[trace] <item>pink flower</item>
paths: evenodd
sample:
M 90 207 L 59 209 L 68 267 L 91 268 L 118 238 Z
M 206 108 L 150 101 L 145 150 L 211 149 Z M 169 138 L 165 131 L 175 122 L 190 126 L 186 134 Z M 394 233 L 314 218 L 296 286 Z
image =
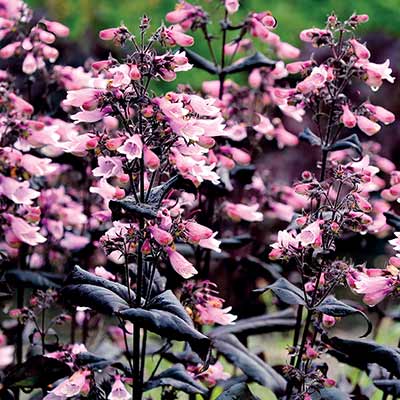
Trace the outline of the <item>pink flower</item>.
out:
M 357 122 L 357 120 L 355 116 L 350 110 L 348 105 L 346 104 L 347 105 L 342 105 L 343 115 L 342 113 L 341 119 L 342 123 L 348 128 L 354 128 Z
M 233 14 L 237 12 L 239 8 L 239 1 L 237 0 L 225 0 L 225 7 L 227 11 L 229 14 Z
M 277 51 L 278 58 L 279 57 L 283 59 L 294 59 L 300 56 L 300 50 L 297 48 L 288 43 L 284 42 L 280 42 L 277 47 L 276 51 Z
M 215 237 L 217 234 L 217 232 L 216 232 L 209 238 L 205 239 L 201 239 L 198 244 L 199 244 L 199 246 L 207 249 L 215 251 L 219 253 L 221 252 L 220 246 L 221 242 L 220 240 L 215 239 Z
M 31 115 L 32 114 L 34 110 L 33 106 L 26 101 L 20 97 L 19 97 L 13 93 L 9 93 L 8 96 L 9 100 L 11 103 L 16 112 L 23 114 Z
M 356 118 L 357 120 L 357 124 L 358 128 L 369 136 L 372 136 L 379 132 L 381 128 L 380 125 L 375 122 L 371 121 L 371 120 L 364 116 L 358 116 Z
M 97 266 L 99 267 L 95 267 L 94 274 L 95 272 L 95 275 L 103 278 L 109 280 L 116 280 L 116 276 L 107 270 L 103 267 L 101 266 Z
M 369 306 L 373 306 L 380 302 L 387 296 L 392 293 L 395 288 L 392 277 L 388 276 L 370 276 L 366 272 L 362 272 L 354 270 L 348 273 L 347 280 L 349 285 L 356 293 L 364 295 L 363 302 Z
M 296 238 L 301 244 L 301 245 L 305 247 L 310 245 L 314 246 L 319 247 L 322 245 L 322 232 L 320 228 L 321 222 L 323 222 L 318 220 L 314 222 L 302 229 L 300 233 Z
M 66 37 L 68 36 L 70 31 L 68 27 L 56 21 L 49 21 L 44 19 L 40 21 L 45 24 L 48 30 L 53 33 L 59 37 Z
M 98 164 L 99 166 L 92 170 L 93 176 L 99 177 L 108 178 L 119 175 L 123 173 L 122 161 L 119 157 L 100 156 L 98 159 Z
M 286 65 L 286 68 L 288 72 L 292 74 L 296 74 L 304 71 L 311 67 L 313 65 L 313 61 L 312 60 L 308 60 L 306 61 L 300 61 L 291 63 Z
M 108 110 L 104 109 L 103 110 L 99 110 L 95 109 L 97 110 L 87 111 L 81 111 L 77 113 L 70 116 L 71 119 L 77 123 L 84 122 L 88 123 L 92 123 L 100 121 L 107 114 Z
M 29 205 L 32 204 L 32 200 L 37 198 L 40 196 L 40 192 L 34 190 L 29 187 L 29 181 L 24 181 L 20 182 L 15 180 L 11 178 L 0 175 L 0 194 L 4 195 L 17 204 Z
M 209 365 L 208 369 L 198 375 L 199 378 L 207 383 L 212 386 L 216 385 L 218 381 L 222 380 L 226 380 L 230 378 L 231 376 L 228 372 L 224 372 L 224 368 L 222 364 L 218 360 L 215 364 Z M 202 365 L 201 368 L 203 367 Z
M 306 94 L 316 90 L 323 87 L 328 77 L 328 73 L 324 66 L 314 67 L 310 75 L 301 82 L 297 84 L 296 89 L 300 91 L 301 93 Z
M 40 228 L 31 225 L 21 218 L 17 217 L 7 214 L 6 217 L 10 223 L 12 232 L 17 239 L 32 246 L 36 246 L 37 244 L 44 243 L 47 239 L 38 232 Z
M 22 65 L 22 69 L 24 73 L 30 75 L 34 73 L 37 69 L 37 63 L 35 58 L 31 52 L 29 52 L 26 56 L 24 60 Z
M 312 29 L 307 29 L 302 31 L 299 36 L 302 41 L 312 43 L 312 42 L 316 43 L 324 37 L 328 39 L 331 38 L 332 34 L 330 31 L 316 28 L 310 28 Z
M 229 313 L 233 307 L 222 308 L 207 304 L 206 306 L 201 305 L 197 303 L 196 308 L 199 314 L 198 318 L 200 323 L 204 325 L 212 325 L 216 323 L 222 325 L 228 325 L 233 324 L 238 317 Z
M 336 318 L 332 316 L 324 314 L 323 313 L 322 319 L 322 323 L 326 328 L 330 328 L 334 326 L 336 323 Z
M 143 147 L 143 151 L 144 165 L 152 172 L 156 170 L 160 167 L 160 160 L 158 156 L 150 149 L 145 145 Z
M 257 211 L 260 205 L 256 204 L 250 206 L 243 204 L 239 203 L 235 204 L 230 202 L 226 202 L 224 209 L 227 215 L 232 219 L 236 221 L 244 220 L 250 222 L 258 222 L 263 220 L 263 214 Z
M 130 161 L 134 159 L 142 157 L 143 145 L 140 135 L 136 134 L 126 140 L 122 146 L 118 148 L 118 152 L 125 155 L 128 160 Z
M 367 76 L 366 79 L 366 83 L 374 90 L 378 90 L 382 84 L 384 79 L 393 84 L 395 79 L 392 75 L 391 77 L 392 70 L 389 66 L 391 61 L 387 60 L 383 64 L 370 63 L 372 62 L 364 63 L 360 63 L 359 66 L 365 71 Z
M 84 370 L 79 370 L 70 377 L 62 382 L 46 396 L 43 400 L 55 400 L 54 395 L 62 398 L 63 399 L 77 396 L 84 390 L 87 383 L 87 377 L 91 372 Z
M 195 222 L 190 221 L 185 223 L 185 234 L 191 244 L 192 243 L 196 244 L 198 243 L 202 240 L 211 238 L 213 234 L 213 231 L 207 227 L 204 226 Z
M 63 239 L 60 241 L 60 245 L 66 249 L 69 250 L 79 250 L 83 248 L 87 245 L 89 244 L 90 240 L 87 238 L 83 236 L 76 235 L 70 232 L 66 232 Z
M 48 158 L 42 158 L 36 157 L 30 154 L 23 154 L 20 165 L 30 174 L 34 176 L 44 176 L 54 172 L 57 168 L 56 165 L 52 164 L 52 160 Z
M 112 40 L 116 37 L 120 30 L 119 26 L 118 28 L 110 28 L 104 29 L 99 32 L 99 38 L 103 40 Z
M 163 246 L 165 246 L 169 245 L 173 242 L 173 238 L 171 234 L 155 225 L 156 226 L 150 226 L 149 229 L 155 241 L 159 244 Z
M 364 107 L 368 109 L 373 115 L 377 120 L 385 124 L 385 125 L 393 123 L 395 121 L 395 117 L 393 113 L 380 106 L 376 106 L 369 103 L 364 103 Z
M 370 53 L 368 49 L 363 45 L 356 40 L 354 39 L 349 40 L 349 41 L 352 46 L 357 57 L 362 60 L 368 60 L 370 57 Z
M 132 398 L 132 397 L 128 391 L 126 390 L 125 386 L 121 380 L 120 376 L 116 374 L 115 379 L 115 380 L 112 386 L 111 392 L 107 398 L 109 400 L 128 400 Z
M 194 43 L 194 39 L 190 36 L 182 32 L 180 27 L 178 26 L 180 25 L 173 25 L 167 28 L 164 28 L 161 34 L 166 43 L 171 46 L 176 46 L 176 45 L 185 47 L 188 46 L 192 46 Z
M 198 273 L 198 272 L 191 263 L 187 260 L 179 253 L 171 247 L 167 247 L 166 250 L 171 264 L 174 270 L 185 279 L 189 279 L 194 275 Z
M 8 345 L 10 346 L 4 346 L 0 347 L 0 369 L 3 369 L 12 363 L 14 359 L 14 353 L 15 351 L 14 346 Z

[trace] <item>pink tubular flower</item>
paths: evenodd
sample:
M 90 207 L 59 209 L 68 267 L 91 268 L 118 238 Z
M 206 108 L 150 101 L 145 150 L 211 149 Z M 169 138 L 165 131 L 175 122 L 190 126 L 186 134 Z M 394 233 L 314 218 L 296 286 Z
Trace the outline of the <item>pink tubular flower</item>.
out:
M 306 94 L 323 87 L 328 77 L 328 73 L 324 66 L 314 67 L 310 75 L 301 82 L 297 84 L 296 89 L 300 91 L 301 93 Z
M 132 398 L 132 397 L 125 387 L 119 375 L 115 375 L 115 380 L 112 386 L 111 392 L 107 398 L 109 400 L 128 400 Z
M 296 237 L 303 247 L 311 245 L 315 247 L 320 247 L 322 244 L 322 232 L 320 226 L 322 222 L 322 221 L 318 220 L 303 228 L 299 235 Z
M 108 29 L 101 30 L 99 33 L 99 38 L 103 40 L 113 40 L 116 36 L 120 30 L 120 28 L 106 28 Z
M 368 60 L 370 57 L 370 53 L 368 49 L 362 44 L 357 41 L 358 40 L 353 39 L 349 40 L 349 41 L 353 48 L 356 56 L 357 56 L 358 59 L 364 60 Z
M 171 264 L 174 270 L 185 279 L 189 279 L 194 275 L 198 273 L 198 272 L 191 263 L 187 260 L 179 253 L 171 247 L 167 247 L 166 250 Z
M 190 221 L 186 223 L 185 224 L 185 234 L 189 240 L 189 242 L 196 244 L 200 242 L 202 240 L 211 238 L 213 234 L 213 231 L 207 227 L 204 226 L 195 222 Z
M 319 42 L 317 41 L 324 37 L 329 38 L 333 35 L 330 31 L 316 28 L 310 28 L 312 29 L 307 29 L 302 31 L 299 36 L 302 41 L 311 43 L 314 42 Z
M 147 168 L 151 171 L 153 171 L 157 170 L 160 166 L 160 160 L 158 156 L 150 149 L 145 145 L 143 147 L 143 153 L 144 163 Z
M 227 11 L 229 14 L 233 14 L 237 12 L 239 8 L 239 1 L 237 0 L 225 0 L 225 7 Z
M 140 135 L 136 134 L 126 140 L 122 146 L 118 148 L 118 152 L 125 155 L 127 159 L 131 161 L 131 160 L 142 157 L 143 145 Z
M 283 59 L 295 59 L 299 57 L 300 55 L 300 50 L 292 45 L 288 43 L 284 42 L 280 42 L 277 46 L 276 50 L 277 52 L 278 57 L 282 58 Z
M 369 103 L 363 103 L 364 107 L 368 109 L 378 121 L 384 123 L 385 125 L 393 123 L 395 121 L 395 117 L 393 113 L 380 106 L 376 106 Z
M 221 241 L 214 238 L 217 234 L 217 232 L 216 232 L 209 238 L 205 239 L 201 239 L 198 244 L 199 244 L 200 247 L 215 251 L 219 253 L 221 253 L 221 251 L 220 247 Z
M 172 235 L 168 232 L 162 229 L 161 229 L 157 226 L 150 226 L 149 229 L 155 241 L 161 245 L 164 246 L 170 245 L 173 241 L 173 239 Z
M 46 396 L 43 400 L 54 400 L 56 395 L 62 399 L 78 396 L 84 389 L 87 384 L 87 376 L 91 373 L 86 370 L 79 370 L 70 377 L 62 382 Z
M 342 106 L 343 113 L 341 117 L 341 120 L 345 127 L 346 126 L 348 128 L 353 128 L 356 126 L 357 122 L 357 120 L 355 116 L 350 110 L 348 105 L 347 104 Z
M 372 136 L 379 132 L 381 128 L 380 125 L 375 122 L 371 121 L 371 120 L 364 116 L 358 116 L 356 118 L 357 120 L 357 124 L 358 128 L 369 136 Z
M 365 63 L 361 63 L 360 67 L 361 66 L 366 73 L 366 84 L 370 86 L 374 90 L 378 90 L 382 84 L 385 79 L 390 83 L 394 83 L 395 77 L 391 76 L 392 70 L 389 66 L 391 61 L 387 60 L 382 64 L 370 63 L 372 62 Z
M 237 221 L 244 220 L 250 222 L 258 222 L 263 220 L 263 214 L 257 211 L 260 205 L 256 204 L 249 206 L 239 203 L 235 204 L 230 202 L 226 202 L 224 209 L 226 213 L 232 220 Z
M 20 182 L 8 177 L 0 175 L 0 194 L 4 195 L 17 204 L 29 205 L 32 204 L 32 200 L 37 198 L 40 196 L 40 192 L 34 190 L 29 187 L 29 181 L 24 181 Z
M 194 45 L 194 38 L 182 32 L 180 26 L 178 25 L 173 25 L 167 28 L 164 28 L 161 34 L 164 40 L 168 45 L 172 46 L 176 46 L 176 45 L 185 47 Z
M 98 164 L 99 166 L 93 169 L 93 176 L 99 177 L 108 178 L 119 175 L 123 173 L 122 161 L 119 157 L 99 156 L 98 159 Z
M 222 325 L 228 325 L 233 324 L 238 317 L 229 313 L 233 307 L 221 308 L 223 307 L 217 307 L 210 305 L 202 306 L 204 305 L 197 304 L 196 307 L 199 315 L 198 318 L 198 322 L 204 325 L 212 325 L 216 323 Z
M 370 276 L 367 272 L 369 271 L 364 269 L 364 272 L 354 270 L 349 272 L 347 279 L 348 283 L 352 290 L 358 294 L 364 295 L 363 302 L 369 306 L 374 306 L 380 302 L 386 297 L 392 293 L 395 288 L 392 276 Z
M 43 19 L 45 20 L 41 20 L 46 26 L 47 29 L 54 34 L 59 37 L 66 37 L 69 35 L 70 31 L 68 27 L 56 21 L 50 21 Z
M 105 269 L 104 267 L 100 266 L 97 267 L 96 266 L 94 271 L 95 275 L 103 278 L 109 280 L 116 280 L 116 276 L 110 272 Z
M 212 386 L 216 385 L 218 381 L 225 380 L 229 379 L 231 376 L 230 374 L 224 371 L 224 368 L 222 364 L 218 360 L 215 364 L 209 365 L 208 369 L 198 375 L 199 379 L 207 383 Z M 201 369 L 204 366 L 200 366 Z

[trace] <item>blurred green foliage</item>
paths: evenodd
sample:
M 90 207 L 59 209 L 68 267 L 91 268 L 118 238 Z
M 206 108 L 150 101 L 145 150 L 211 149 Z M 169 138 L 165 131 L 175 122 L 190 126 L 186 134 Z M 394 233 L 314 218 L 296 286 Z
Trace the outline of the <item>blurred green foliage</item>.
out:
M 400 0 L 286 0 L 282 1 L 252 0 L 241 0 L 240 16 L 250 11 L 262 11 L 269 9 L 278 20 L 278 32 L 284 40 L 289 41 L 294 44 L 298 43 L 298 32 L 305 28 L 315 26 L 322 26 L 327 15 L 334 10 L 340 18 L 345 18 L 353 12 L 370 14 L 371 20 L 363 29 L 370 31 L 383 31 L 394 34 L 400 34 L 400 15 L 399 10 Z M 88 29 L 96 29 L 118 25 L 122 21 L 129 27 L 133 26 L 143 13 L 151 17 L 156 25 L 162 21 L 166 12 L 174 8 L 175 0 L 26 0 L 29 5 L 46 10 L 49 16 L 67 24 L 72 29 L 72 38 L 83 38 Z M 197 3 L 206 5 L 213 15 L 217 12 L 219 0 L 196 0 Z M 240 19 L 239 15 L 233 18 Z

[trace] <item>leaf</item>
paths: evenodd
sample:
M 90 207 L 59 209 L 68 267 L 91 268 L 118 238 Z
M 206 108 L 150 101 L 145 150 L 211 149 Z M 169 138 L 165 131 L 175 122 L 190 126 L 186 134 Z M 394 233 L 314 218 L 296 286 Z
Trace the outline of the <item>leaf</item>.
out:
M 112 315 L 119 311 L 129 308 L 129 299 L 128 290 L 124 285 L 101 278 L 84 270 L 76 265 L 73 270 L 66 279 L 64 287 L 60 293 L 65 302 L 70 304 L 89 307 L 101 313 L 108 315 Z M 134 292 L 131 292 L 132 300 L 135 299 Z
M 20 287 L 36 289 L 46 290 L 50 288 L 57 288 L 60 286 L 37 271 L 23 270 L 14 269 L 6 272 L 4 276 L 5 280 L 9 284 L 13 287 Z
M 336 388 L 323 388 L 318 391 L 312 394 L 312 397 L 311 395 L 312 400 L 349 400 L 351 399 L 350 395 L 347 394 Z
M 378 379 L 380 380 L 375 380 L 373 381 L 374 385 L 384 392 L 390 394 L 394 396 L 400 396 L 400 380 L 394 379 Z
M 351 363 L 350 365 L 356 366 L 361 369 L 368 371 L 368 364 L 375 363 L 384 368 L 397 377 L 400 377 L 400 354 L 396 348 L 384 345 L 377 344 L 375 341 L 363 340 L 356 340 L 344 339 L 337 337 L 328 338 L 323 335 L 323 340 L 339 353 L 338 354 L 332 353 L 338 359 L 343 362 L 348 359 Z
M 144 386 L 145 391 L 151 390 L 158 387 L 167 386 L 171 386 L 180 391 L 190 394 L 202 394 L 204 395 L 208 393 L 208 390 L 195 380 L 185 369 L 182 364 L 178 364 L 171 367 L 147 381 Z
M 263 334 L 273 332 L 279 332 L 291 330 L 295 327 L 296 321 L 293 315 L 293 309 L 288 309 L 283 311 L 272 314 L 267 314 L 263 315 L 239 320 L 232 325 L 227 325 L 218 327 L 212 330 L 207 334 L 211 337 L 216 337 L 228 334 L 242 335 L 246 337 L 252 335 Z
M 22 388 L 26 389 L 43 388 L 56 381 L 72 374 L 71 368 L 66 364 L 56 359 L 51 358 L 39 355 L 30 358 L 25 362 L 12 368 L 4 378 L 2 382 L 3 385 L 8 388 Z
M 96 370 L 102 370 L 108 366 L 112 366 L 123 371 L 127 374 L 131 374 L 131 369 L 125 366 L 119 362 L 115 362 L 115 360 L 111 360 L 101 357 L 89 352 L 81 352 L 76 357 L 76 364 L 79 366 L 84 366 L 91 369 Z
M 238 236 L 234 236 L 229 238 L 222 238 L 220 248 L 223 250 L 235 250 L 239 248 L 243 247 L 247 245 L 253 241 L 252 237 L 249 235 L 242 235 Z
M 360 337 L 365 337 L 371 332 L 372 328 L 372 324 L 366 314 L 359 310 L 338 300 L 333 296 L 328 296 L 323 302 L 318 305 L 315 309 L 327 315 L 335 317 L 344 317 L 349 315 L 358 314 L 364 318 L 367 323 L 367 331 Z
M 362 146 L 357 134 L 351 134 L 351 135 L 345 138 L 339 140 L 334 143 L 330 146 L 326 147 L 325 150 L 327 150 L 331 152 L 343 150 L 347 149 L 351 149 L 356 153 L 357 157 L 358 160 L 362 158 Z
M 243 383 L 237 383 L 226 390 L 217 397 L 216 400 L 258 400 L 258 398 L 253 395 L 249 388 L 247 384 Z
M 299 139 L 308 143 L 312 145 L 313 146 L 321 146 L 321 139 L 316 135 L 308 128 L 305 128 L 299 135 Z
M 281 278 L 272 284 L 264 288 L 255 290 L 255 292 L 260 293 L 264 293 L 265 291 L 270 290 L 283 302 L 287 304 L 294 305 L 307 305 L 302 290 L 297 287 L 284 278 Z
M 129 300 L 129 295 L 127 287 L 119 283 L 108 280 L 95 275 L 85 270 L 78 266 L 75 266 L 72 271 L 67 277 L 65 281 L 65 285 L 72 284 L 90 284 L 96 286 L 103 287 L 113 292 L 123 299 L 128 302 Z M 136 298 L 135 293 L 131 291 L 131 297 Z
M 229 66 L 225 67 L 222 71 L 225 75 L 247 71 L 247 72 L 251 72 L 253 69 L 263 67 L 271 67 L 275 66 L 276 62 L 268 58 L 258 51 L 251 56 L 245 58 Z
M 214 346 L 226 359 L 239 368 L 252 380 L 272 390 L 276 394 L 280 394 L 284 393 L 286 386 L 286 380 L 272 368 L 258 357 L 250 352 L 235 336 L 230 334 L 211 339 Z
M 187 48 L 182 49 L 182 51 L 184 51 L 190 63 L 191 63 L 196 67 L 206 71 L 207 72 L 214 75 L 218 74 L 218 68 L 213 64 L 209 61 L 194 51 Z
M 124 309 L 128 309 L 129 307 L 128 303 L 111 291 L 105 288 L 88 284 L 78 284 L 76 285 L 68 285 L 61 291 L 61 295 L 67 303 L 79 306 L 88 307 L 100 313 L 107 315 L 112 315 Z
M 399 228 L 400 230 L 400 217 L 392 213 L 388 212 L 385 212 L 383 213 L 386 218 L 386 223 L 391 226 L 398 230 Z
M 131 195 L 127 196 L 123 199 L 119 200 L 112 200 L 109 202 L 109 206 L 112 212 L 112 220 L 120 220 L 124 218 L 139 217 L 145 218 L 151 220 L 157 218 L 157 213 L 162 201 L 172 189 L 182 189 L 191 193 L 196 193 L 196 189 L 194 185 L 191 181 L 184 179 L 181 175 L 176 175 L 163 184 L 151 189 L 150 193 L 146 202 L 144 203 L 137 202 L 135 196 Z M 138 193 L 136 197 L 140 197 Z
M 202 359 L 206 359 L 209 352 L 210 341 L 208 337 L 197 331 L 193 326 L 193 324 L 183 307 L 172 293 L 171 291 L 167 291 L 152 299 L 146 308 L 132 308 L 119 312 L 118 315 L 122 318 L 138 324 L 142 327 L 159 335 L 170 340 L 187 341 L 195 352 L 197 352 Z

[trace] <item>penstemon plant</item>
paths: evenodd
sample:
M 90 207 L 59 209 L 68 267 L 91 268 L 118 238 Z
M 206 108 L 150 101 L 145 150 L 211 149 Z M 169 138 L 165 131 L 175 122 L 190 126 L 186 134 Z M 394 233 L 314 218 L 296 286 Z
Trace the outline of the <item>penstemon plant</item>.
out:
M 332 12 L 323 29 L 313 28 L 302 31 L 299 38 L 308 45 L 300 61 L 301 50 L 279 39 L 277 21 L 269 11 L 243 13 L 237 0 L 214 1 L 204 5 L 181 1 L 165 16 L 166 23 L 154 28 L 150 17 L 144 15 L 133 32 L 125 25 L 100 30 L 99 38 L 109 57 L 82 59 L 79 67 L 57 64 L 59 59 L 68 60 L 67 26 L 37 15 L 22 1 L 0 0 L 0 253 L 1 257 L 0 298 L 4 314 L 0 320 L 0 397 L 6 399 L 86 400 L 149 399 L 330 399 L 371 398 L 376 390 L 383 399 L 399 396 L 400 360 L 398 349 L 378 342 L 387 320 L 399 320 L 394 305 L 400 286 L 400 219 L 398 209 L 400 175 L 396 163 L 381 155 L 382 145 L 369 138 L 396 120 L 394 114 L 376 103 L 373 95 L 383 85 L 395 83 L 389 60 L 379 65 L 355 33 L 359 25 L 367 22 L 369 16 L 354 14 L 342 22 Z M 371 267 L 363 243 L 388 243 L 389 260 L 383 267 Z M 201 89 L 184 84 L 162 92 L 163 82 L 173 82 L 179 74 L 189 82 L 198 69 L 211 74 L 212 80 L 202 82 Z M 365 385 L 359 377 L 350 381 L 347 373 L 331 366 L 335 359 L 367 373 L 372 383 Z M 289 165 L 302 148 L 319 157 L 320 161 L 307 160 L 307 169 Z M 283 334 L 288 350 L 282 349 L 279 366 L 274 358 L 275 332 L 292 332 L 293 338 Z M 340 318 L 356 318 L 363 337 L 350 339 Z M 253 292 L 271 292 L 274 300 L 263 303 Z M 197 37 L 204 41 L 209 57 L 197 53 Z

